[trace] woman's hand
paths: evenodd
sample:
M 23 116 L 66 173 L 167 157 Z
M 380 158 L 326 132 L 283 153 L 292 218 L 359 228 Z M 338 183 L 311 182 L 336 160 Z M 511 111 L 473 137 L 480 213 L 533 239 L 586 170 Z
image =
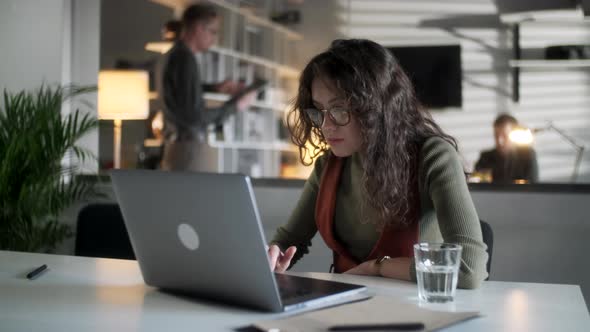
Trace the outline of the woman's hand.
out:
M 281 273 L 285 272 L 290 265 L 290 263 L 297 249 L 294 245 L 290 247 L 283 253 L 278 246 L 274 244 L 267 248 L 270 266 L 272 271 Z
M 376 260 L 370 260 L 362 263 L 353 268 L 342 273 L 346 274 L 365 275 L 372 276 L 379 276 L 379 268 L 376 263 Z

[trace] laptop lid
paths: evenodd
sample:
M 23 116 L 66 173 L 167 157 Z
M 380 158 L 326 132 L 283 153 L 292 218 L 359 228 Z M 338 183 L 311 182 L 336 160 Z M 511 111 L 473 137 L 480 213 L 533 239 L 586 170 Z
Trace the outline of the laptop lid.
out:
M 273 311 L 281 311 L 282 307 L 273 274 L 270 270 L 261 228 L 257 221 L 259 216 L 252 198 L 249 178 L 241 175 L 167 172 L 132 170 L 118 170 L 111 173 L 115 191 L 136 256 L 145 282 L 149 285 L 165 289 L 203 296 Z
M 145 283 L 155 287 L 274 312 L 306 308 L 292 299 L 283 301 L 274 274 L 270 269 L 266 249 L 266 244 L 249 177 L 238 174 L 225 174 L 182 172 L 168 172 L 144 170 L 113 170 L 111 174 L 115 192 Z M 335 294 L 355 293 L 365 287 L 318 280 L 312 284 L 314 289 L 320 289 L 324 295 L 313 291 L 301 298 L 313 307 L 325 305 L 321 298 L 333 298 Z M 299 288 L 297 282 L 286 276 L 278 280 L 294 289 Z

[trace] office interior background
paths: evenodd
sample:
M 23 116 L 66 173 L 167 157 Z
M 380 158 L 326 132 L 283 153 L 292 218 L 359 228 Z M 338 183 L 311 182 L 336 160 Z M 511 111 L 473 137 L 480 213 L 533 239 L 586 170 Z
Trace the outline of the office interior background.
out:
M 219 171 L 240 171 L 258 178 L 305 177 L 306 170 L 297 168 L 297 154 L 284 145 L 287 137 L 280 123 L 297 79 L 297 73 L 313 55 L 323 51 L 335 38 L 369 38 L 389 47 L 452 45 L 460 47 L 461 106 L 431 108 L 432 115 L 445 131 L 457 138 L 466 169 L 471 170 L 481 151 L 494 146 L 492 122 L 499 113 L 511 113 L 523 124 L 531 128 L 546 127 L 550 122 L 582 147 L 590 145 L 590 60 L 588 52 L 590 25 L 586 2 L 549 0 L 498 1 L 486 0 L 366 0 L 230 1 L 216 0 L 236 22 L 225 21 L 221 48 L 228 52 L 248 38 L 260 53 L 249 58 L 246 52 L 237 56 L 243 62 L 267 69 L 254 69 L 272 77 L 272 85 L 258 109 L 243 119 L 233 119 L 230 129 L 221 130 L 221 137 L 238 137 L 243 124 L 252 132 L 259 126 L 274 128 L 270 136 L 256 133 L 241 145 L 239 140 L 218 149 L 217 161 L 223 160 Z M 160 53 L 146 49 L 146 44 L 161 41 L 161 28 L 165 22 L 176 17 L 190 0 L 109 0 L 95 1 L 73 0 L 5 0 L 0 3 L 0 90 L 38 89 L 42 84 L 97 85 L 100 71 L 124 66 L 142 68 L 153 74 Z M 571 181 L 577 155 L 574 145 L 554 130 L 535 135 L 541 182 L 560 186 L 472 191 L 480 216 L 491 223 L 497 235 L 496 253 L 492 276 L 498 280 L 517 280 L 582 284 L 588 302 L 590 286 L 590 268 L 584 263 L 590 229 L 585 208 L 589 197 L 590 153 L 582 154 L 576 179 Z M 289 190 L 271 181 L 257 187 L 257 197 L 267 233 L 285 221 L 300 189 Z M 123 168 L 141 168 L 142 154 L 150 154 L 150 119 L 124 120 L 122 127 L 121 160 Z M 82 144 L 96 154 L 98 160 L 85 160 L 84 172 L 91 175 L 106 174 L 113 165 L 113 120 L 101 120 L 99 129 L 82 138 Z M 580 54 L 556 61 L 544 58 L 548 47 L 579 45 Z M 512 3 L 528 8 L 547 10 L 501 15 L 499 7 Z M 98 116 L 97 93 L 84 95 L 93 116 Z M 240 73 L 226 71 L 210 76 L 252 77 L 252 73 L 238 65 Z M 274 22 L 271 17 L 296 12 L 297 19 Z M 74 245 L 71 238 L 56 251 L 72 254 Z M 74 225 L 80 205 L 63 214 Z M 153 99 L 150 104 L 150 118 L 159 110 Z M 546 257 L 541 263 L 528 262 L 525 257 Z M 220 61 L 218 55 L 204 55 L 206 61 Z M 321 266 L 303 261 L 301 269 Z M 572 249 L 566 257 L 555 247 Z M 221 100 L 224 96 L 210 96 L 213 102 Z M 251 25 L 243 23 L 245 17 L 250 17 Z M 251 16 L 264 18 L 262 24 Z M 63 110 L 65 114 L 72 109 L 66 105 Z M 77 162 L 72 156 L 64 162 Z
M 249 8 L 252 13 L 270 16 L 282 12 L 298 12 L 298 20 L 285 26 L 299 36 L 293 40 L 276 30 L 262 28 L 257 32 L 252 29 L 250 35 L 274 33 L 279 40 L 289 39 L 289 68 L 300 70 L 309 58 L 326 48 L 331 40 L 338 38 L 370 38 L 388 47 L 453 45 L 460 46 L 462 101 L 461 106 L 431 108 L 434 118 L 449 133 L 457 138 L 467 171 L 471 170 L 481 151 L 494 146 L 492 122 L 498 113 L 509 112 L 527 127 L 536 128 L 552 123 L 581 145 L 587 145 L 590 138 L 589 79 L 588 62 L 571 59 L 558 65 L 536 60 L 543 60 L 546 47 L 561 45 L 587 45 L 590 35 L 590 24 L 580 11 L 567 10 L 544 12 L 530 20 L 524 16 L 500 20 L 497 5 L 491 0 L 456 0 L 440 2 L 407 0 L 377 1 L 331 0 L 309 1 L 240 1 L 238 6 Z M 146 50 L 147 43 L 161 40 L 161 28 L 167 20 L 173 19 L 185 1 L 106 0 L 89 3 L 82 1 L 3 1 L 1 5 L 3 47 L 0 86 L 9 90 L 34 89 L 44 83 L 96 85 L 99 70 L 112 69 L 123 64 L 155 70 L 154 65 L 159 53 Z M 541 182 L 570 182 L 576 156 L 575 148 L 554 131 L 536 134 L 534 145 L 538 155 Z M 135 168 L 147 134 L 146 120 L 123 121 L 122 140 L 122 167 Z M 84 143 L 99 156 L 98 163 L 89 165 L 88 173 L 113 166 L 113 121 L 103 120 L 99 131 L 85 138 Z M 583 153 L 576 182 L 583 183 L 590 181 L 590 153 Z M 279 167 L 259 169 L 264 165 L 250 169 L 239 169 L 257 177 L 277 177 L 282 175 Z M 514 26 L 510 19 L 520 23 L 519 39 L 521 62 L 515 61 Z M 295 154 L 283 152 L 282 161 L 296 164 Z M 226 33 L 233 33 L 238 40 L 243 32 L 226 26 Z M 96 105 L 96 94 L 84 98 Z M 281 138 L 277 135 L 262 140 L 272 142 Z M 548 1 L 560 5 L 571 1 Z M 270 55 L 270 61 L 283 61 Z M 515 88 L 515 69 L 519 72 Z M 304 171 L 294 175 L 305 178 Z M 543 3 L 535 1 L 521 1 L 525 3 Z M 286 141 L 284 133 L 281 142 Z

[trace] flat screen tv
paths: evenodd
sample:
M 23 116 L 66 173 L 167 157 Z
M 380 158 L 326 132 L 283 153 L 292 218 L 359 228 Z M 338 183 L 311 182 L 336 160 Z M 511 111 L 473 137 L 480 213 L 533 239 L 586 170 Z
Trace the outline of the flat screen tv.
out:
M 417 46 L 387 47 L 397 59 L 404 70 L 413 82 L 418 98 L 422 104 L 431 109 L 450 107 L 462 107 L 462 89 L 461 50 L 460 45 L 443 45 L 441 46 Z

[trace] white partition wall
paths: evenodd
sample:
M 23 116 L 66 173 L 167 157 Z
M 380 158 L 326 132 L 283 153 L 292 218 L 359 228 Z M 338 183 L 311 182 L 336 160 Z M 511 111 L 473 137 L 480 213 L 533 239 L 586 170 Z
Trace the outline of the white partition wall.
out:
M 99 48 L 100 32 L 99 27 L 100 1 L 68 0 L 2 0 L 0 4 L 0 40 L 2 47 L 0 54 L 0 91 L 7 90 L 15 92 L 25 89 L 30 90 L 38 89 L 42 85 L 96 85 L 99 65 Z M 94 153 L 98 153 L 98 132 L 96 131 L 82 139 L 81 144 Z M 90 108 L 84 108 L 96 115 L 96 94 L 84 95 L 84 100 L 90 104 Z M 96 161 L 84 165 L 86 172 L 94 173 L 98 169 Z M 63 113 L 68 113 L 75 105 L 64 105 Z
M 66 18 L 66 8 L 70 1 L 60 0 L 5 0 L 0 2 L 0 40 L 2 44 L 2 51 L 0 57 L 0 90 L 7 89 L 13 91 L 38 88 L 42 83 L 62 83 L 62 74 L 64 51 L 64 45 L 70 41 L 64 41 L 64 22 Z

